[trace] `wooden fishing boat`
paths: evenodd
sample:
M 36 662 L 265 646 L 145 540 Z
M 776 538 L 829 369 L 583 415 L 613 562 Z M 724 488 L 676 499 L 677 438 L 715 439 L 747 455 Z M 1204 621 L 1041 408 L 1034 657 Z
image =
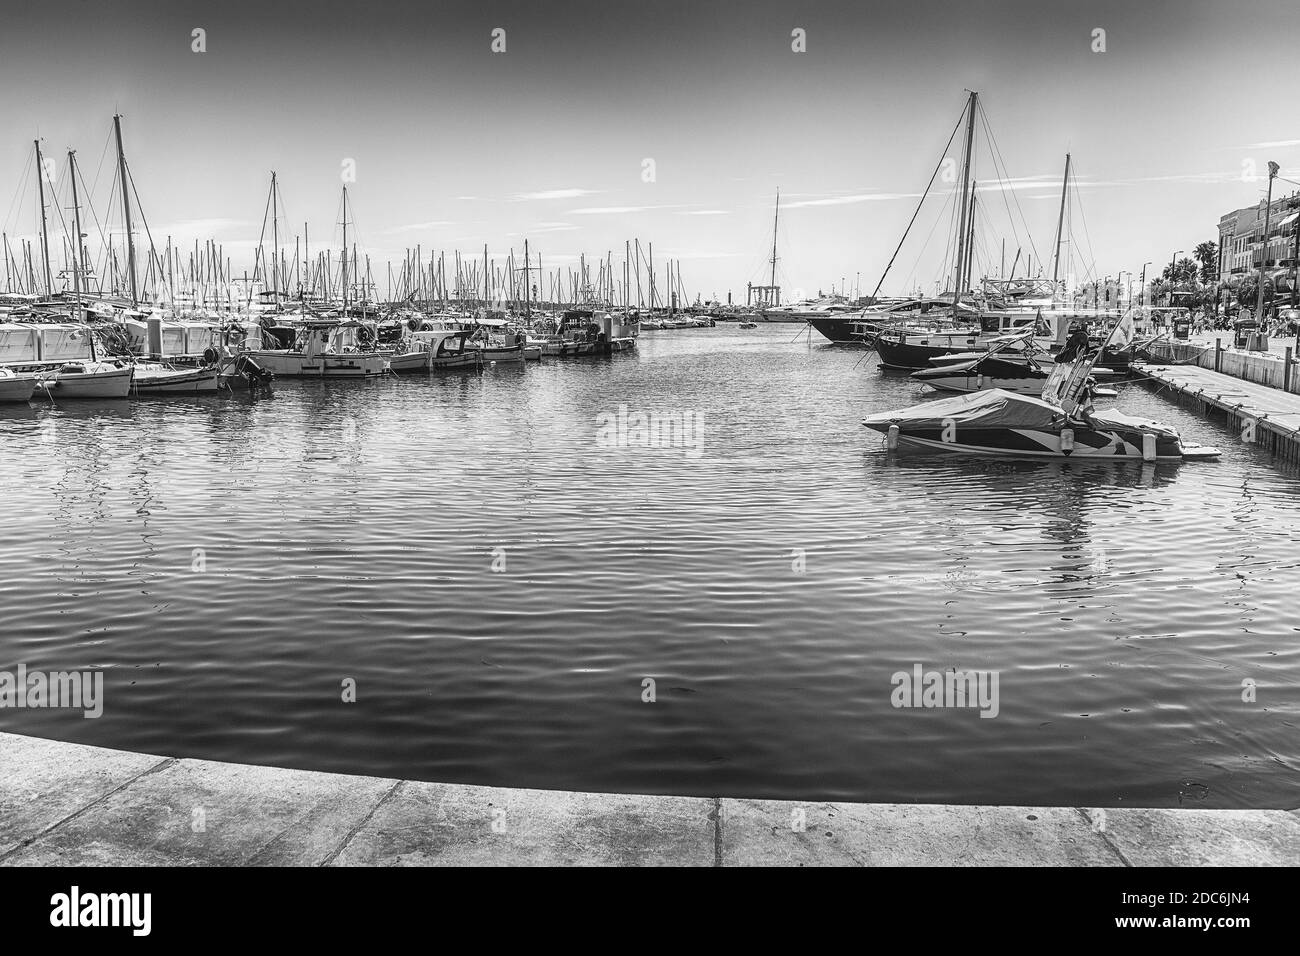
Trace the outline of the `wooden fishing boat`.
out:
M 66 363 L 54 371 L 41 373 L 37 387 L 45 392 L 46 396 L 55 399 L 122 399 L 129 395 L 134 371 L 130 365 L 119 365 L 103 362 L 89 361 Z
M 179 368 L 165 363 L 135 363 L 131 391 L 136 394 L 197 394 L 217 392 L 219 385 L 219 368 L 215 365 L 192 368 Z
M 411 333 L 401 342 L 398 352 L 389 357 L 388 366 L 392 372 L 422 372 L 480 367 L 483 361 L 481 350 L 466 347 L 466 340 L 470 332 L 466 330 L 424 330 Z

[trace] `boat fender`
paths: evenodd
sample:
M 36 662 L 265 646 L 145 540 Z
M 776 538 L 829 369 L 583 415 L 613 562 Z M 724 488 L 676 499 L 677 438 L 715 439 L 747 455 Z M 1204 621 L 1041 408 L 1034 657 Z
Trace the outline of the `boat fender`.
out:
M 211 365 L 216 364 L 220 357 L 216 349 L 209 347 L 203 351 L 203 360 L 206 365 Z
M 1072 428 L 1064 428 L 1060 434 L 1060 444 L 1061 450 L 1064 455 L 1068 456 L 1074 451 L 1074 433 Z
M 1155 461 L 1157 457 L 1157 436 L 1153 433 L 1148 432 L 1143 434 L 1142 442 L 1143 456 L 1143 460 L 1149 462 Z
M 891 424 L 887 432 L 887 448 L 890 450 L 896 450 L 898 445 L 899 431 L 899 426 L 895 424 Z

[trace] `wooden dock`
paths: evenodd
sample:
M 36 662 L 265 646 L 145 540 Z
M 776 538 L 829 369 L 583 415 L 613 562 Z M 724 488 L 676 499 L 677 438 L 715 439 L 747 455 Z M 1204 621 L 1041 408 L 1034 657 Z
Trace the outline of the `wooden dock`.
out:
M 1224 414 L 1230 426 L 1237 430 L 1243 441 L 1252 442 L 1288 461 L 1300 462 L 1300 394 L 1239 378 L 1195 365 L 1165 365 L 1134 363 L 1133 370 L 1157 388 L 1165 388 L 1200 405 L 1204 414 Z

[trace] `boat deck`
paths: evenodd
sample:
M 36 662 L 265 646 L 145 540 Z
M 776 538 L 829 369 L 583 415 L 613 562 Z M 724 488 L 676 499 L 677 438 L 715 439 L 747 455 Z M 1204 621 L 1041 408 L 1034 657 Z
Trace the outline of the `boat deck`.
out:
M 1161 365 L 1134 362 L 1132 368 L 1148 381 L 1200 403 L 1204 412 L 1215 411 L 1226 414 L 1230 424 L 1240 430 L 1244 440 L 1250 434 L 1254 441 L 1276 454 L 1291 461 L 1300 462 L 1300 394 L 1253 382 L 1194 365 Z

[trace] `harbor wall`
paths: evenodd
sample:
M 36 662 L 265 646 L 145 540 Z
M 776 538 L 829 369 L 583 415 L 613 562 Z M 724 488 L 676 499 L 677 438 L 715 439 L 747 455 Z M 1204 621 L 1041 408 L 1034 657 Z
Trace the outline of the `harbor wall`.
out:
M 1294 393 L 1300 394 L 1300 371 L 1289 347 L 1283 356 L 1269 352 L 1249 351 L 1221 347 L 1217 341 L 1210 345 L 1162 342 L 1154 344 L 1148 350 L 1154 360 L 1174 364 L 1189 364 L 1251 382 Z

